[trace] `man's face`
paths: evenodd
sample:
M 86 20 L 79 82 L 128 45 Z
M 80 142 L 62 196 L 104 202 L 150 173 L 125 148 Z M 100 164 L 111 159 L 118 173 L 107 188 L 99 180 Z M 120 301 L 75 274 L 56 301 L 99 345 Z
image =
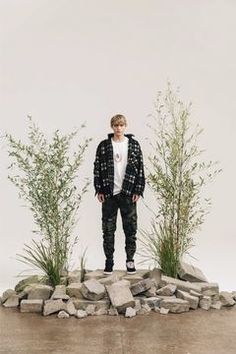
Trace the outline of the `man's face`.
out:
M 121 136 L 123 135 L 126 128 L 126 125 L 122 122 L 119 122 L 115 123 L 113 126 L 112 124 L 112 128 L 113 130 L 115 135 L 117 136 Z

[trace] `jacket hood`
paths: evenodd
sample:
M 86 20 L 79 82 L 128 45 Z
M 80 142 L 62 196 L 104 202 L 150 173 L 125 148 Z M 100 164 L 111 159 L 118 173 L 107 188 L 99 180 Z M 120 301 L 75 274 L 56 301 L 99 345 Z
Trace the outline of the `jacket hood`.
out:
M 133 134 L 125 134 L 123 135 L 130 139 L 131 138 L 135 135 Z M 108 139 L 111 139 L 114 135 L 114 133 L 109 133 L 108 135 Z

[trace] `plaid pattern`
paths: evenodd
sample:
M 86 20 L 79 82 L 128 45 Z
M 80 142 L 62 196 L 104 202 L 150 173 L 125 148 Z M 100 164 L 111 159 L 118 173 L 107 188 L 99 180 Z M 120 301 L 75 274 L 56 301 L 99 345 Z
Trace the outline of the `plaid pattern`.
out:
M 95 196 L 99 193 L 103 193 L 106 199 L 113 195 L 114 181 L 114 172 L 113 149 L 111 138 L 114 134 L 108 134 L 108 138 L 100 142 L 98 146 L 96 151 L 96 155 L 94 163 L 94 180 Z M 135 194 L 143 196 L 145 185 L 145 178 L 143 162 L 143 157 L 140 145 L 137 140 L 132 138 L 133 134 L 124 134 L 129 139 L 128 144 L 128 159 L 124 178 L 121 192 L 126 195 L 131 196 Z

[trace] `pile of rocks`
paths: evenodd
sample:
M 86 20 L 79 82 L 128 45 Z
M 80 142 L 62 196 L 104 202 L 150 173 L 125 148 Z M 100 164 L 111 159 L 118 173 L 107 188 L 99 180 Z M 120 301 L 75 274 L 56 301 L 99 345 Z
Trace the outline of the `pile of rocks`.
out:
M 233 306 L 236 301 L 236 292 L 219 291 L 219 287 L 217 283 L 208 282 L 206 278 L 199 269 L 186 263 L 182 262 L 179 275 L 179 279 L 168 277 L 162 274 L 160 270 L 156 268 L 152 270 L 139 270 L 133 275 L 127 275 L 125 271 L 119 270 L 115 270 L 112 275 L 104 276 L 103 270 L 89 271 L 85 272 L 85 280 L 81 283 L 81 274 L 78 269 L 61 278 L 62 283 L 54 288 L 47 284 L 44 277 L 36 276 L 29 277 L 19 282 L 14 289 L 9 289 L 4 292 L 0 298 L 0 303 L 5 307 L 16 307 L 20 309 L 20 312 L 36 312 L 45 316 L 57 313 L 58 318 L 68 318 L 73 315 L 78 318 L 82 318 L 92 315 L 117 315 L 122 314 L 126 317 L 130 317 L 147 314 L 153 311 L 163 314 L 172 313 L 180 313 L 201 308 L 205 310 L 214 309 L 220 309 L 224 306 Z

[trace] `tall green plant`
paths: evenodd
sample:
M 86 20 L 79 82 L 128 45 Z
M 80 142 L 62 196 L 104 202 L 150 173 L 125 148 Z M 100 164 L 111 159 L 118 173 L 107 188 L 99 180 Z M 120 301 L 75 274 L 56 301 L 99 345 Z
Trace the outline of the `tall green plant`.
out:
M 184 254 L 189 254 L 189 250 L 193 245 L 193 236 L 195 232 L 202 224 L 211 204 L 211 200 L 203 196 L 203 187 L 212 180 L 221 170 L 216 168 L 217 162 L 210 161 L 206 163 L 200 160 L 203 151 L 198 147 L 198 140 L 199 136 L 202 132 L 198 125 L 194 128 L 191 127 L 190 115 L 191 111 L 191 103 L 187 106 L 178 98 L 178 92 L 174 92 L 171 87 L 170 82 L 165 92 L 159 91 L 155 103 L 155 111 L 153 115 L 155 123 L 154 125 L 147 124 L 152 130 L 155 135 L 150 144 L 152 148 L 153 152 L 148 158 L 150 165 L 147 176 L 147 182 L 154 194 L 158 204 L 158 211 L 154 212 L 154 216 L 151 221 L 151 231 L 141 230 L 142 238 L 140 238 L 141 244 L 141 250 L 139 254 L 144 257 L 144 262 L 151 259 L 160 266 L 164 274 L 177 278 L 181 259 Z
M 52 285 L 59 284 L 61 275 L 63 270 L 68 270 L 70 257 L 72 253 L 74 245 L 78 242 L 78 237 L 73 235 L 73 230 L 77 220 L 76 216 L 81 200 L 83 194 L 85 193 L 90 182 L 87 178 L 84 185 L 79 192 L 78 190 L 76 180 L 83 158 L 84 153 L 91 139 L 86 139 L 83 143 L 78 145 L 76 151 L 70 152 L 72 140 L 76 137 L 78 130 L 66 135 L 61 135 L 57 129 L 53 134 L 52 139 L 50 142 L 33 122 L 29 116 L 29 133 L 28 131 L 29 144 L 25 144 L 15 138 L 10 134 L 6 135 L 9 148 L 9 156 L 13 161 L 9 167 L 12 172 L 8 177 L 13 184 L 19 189 L 19 197 L 24 199 L 33 214 L 34 221 L 37 227 L 33 232 L 40 235 L 40 239 L 32 240 L 32 245 L 25 245 L 23 254 L 17 254 L 19 261 L 32 265 L 46 273 L 49 278 Z

